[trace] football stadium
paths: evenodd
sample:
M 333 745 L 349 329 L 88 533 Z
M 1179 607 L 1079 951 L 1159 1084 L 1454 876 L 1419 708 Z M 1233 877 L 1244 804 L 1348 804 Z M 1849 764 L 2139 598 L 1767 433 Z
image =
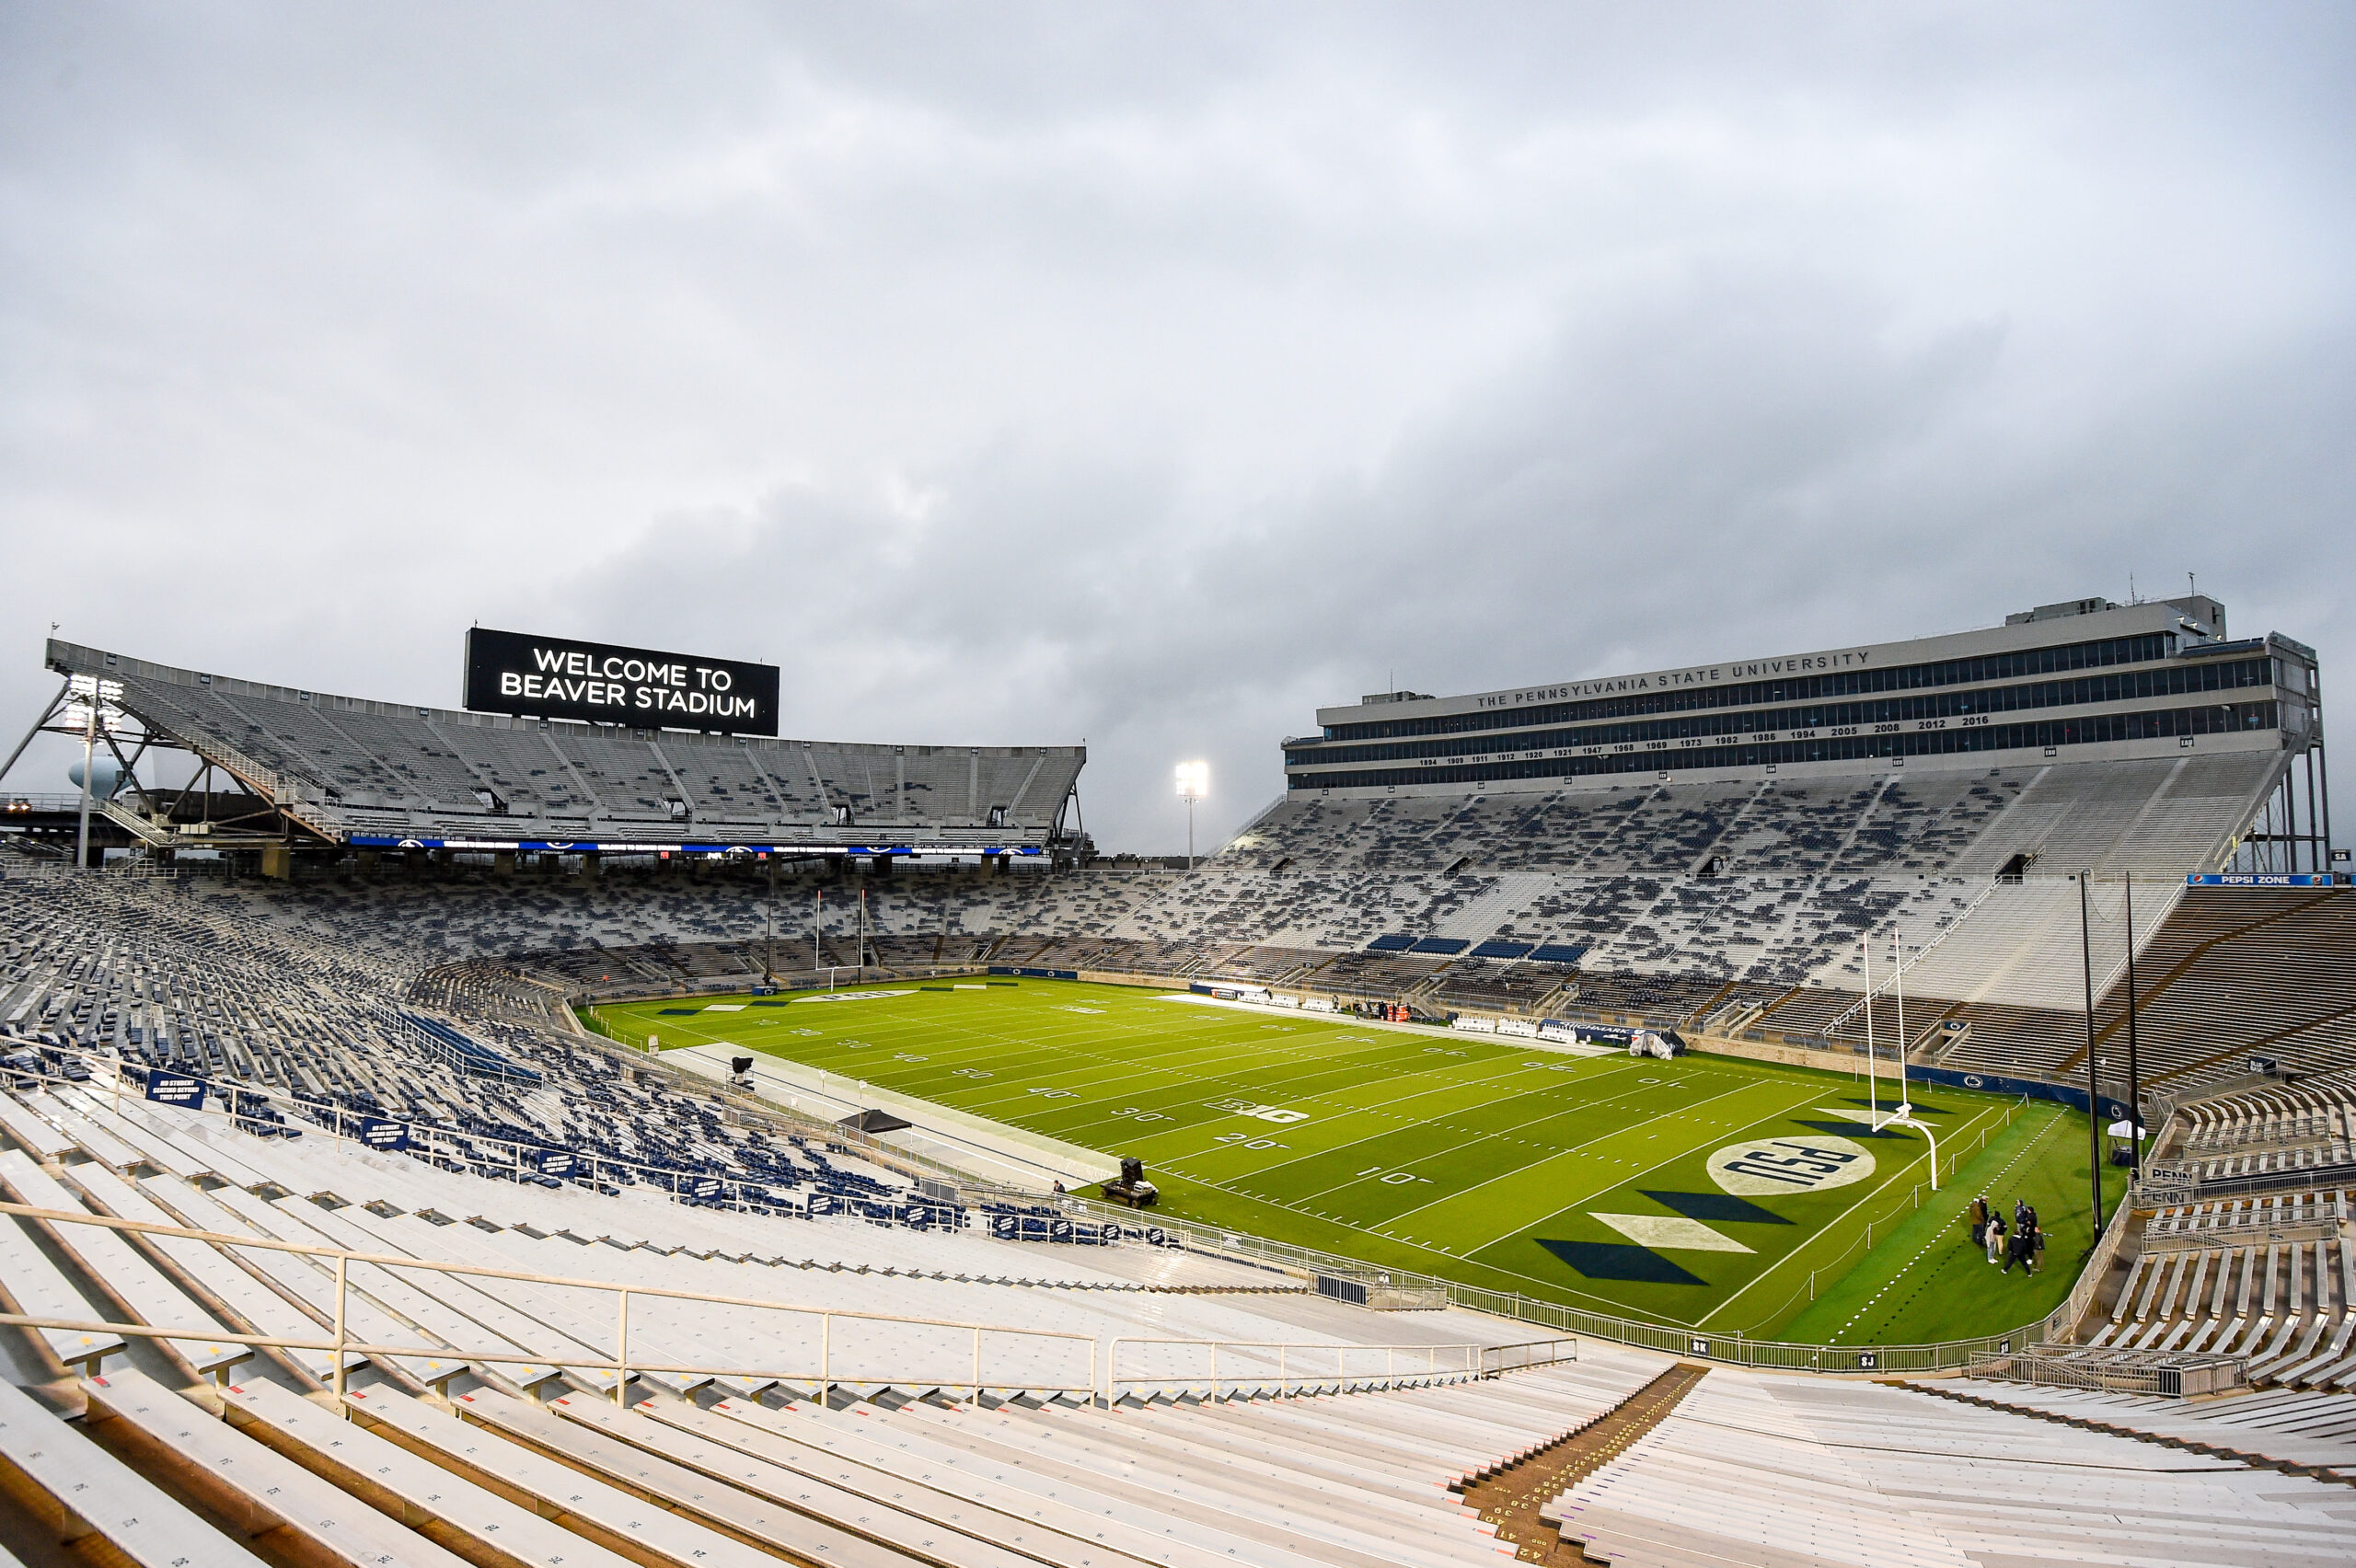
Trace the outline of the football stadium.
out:
M 0 1387 L 0 1516 L 36 1564 L 810 1565 L 1636 1563 L 2347 1563 L 2356 1544 L 2356 890 L 2333 847 L 2316 652 L 2194 594 L 2161 603 L 2068 599 L 1968 631 L 1438 697 L 1395 689 L 1322 708 L 1269 744 L 1282 792 L 1199 858 L 1122 854 L 1083 828 L 1084 748 L 1057 732 L 842 742 L 792 738 L 774 665 L 474 628 L 460 694 L 330 695 L 52 639 L 41 653 L 56 688 L 0 769 L 0 1281 L 10 1363 Z M 22 759 L 43 734 L 76 748 L 70 779 L 36 779 Z

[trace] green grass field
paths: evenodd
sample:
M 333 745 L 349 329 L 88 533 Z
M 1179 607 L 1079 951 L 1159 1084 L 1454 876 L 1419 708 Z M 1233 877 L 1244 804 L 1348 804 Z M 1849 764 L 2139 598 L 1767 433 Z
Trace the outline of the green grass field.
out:
M 1560 1055 L 1509 1039 L 1213 1005 L 1154 990 L 1026 979 L 976 989 L 895 983 L 893 997 L 821 1004 L 793 997 L 653 1000 L 597 1009 L 605 1032 L 632 1043 L 740 1044 L 1103 1152 L 1144 1158 L 1170 1213 L 1480 1286 L 1727 1333 L 1882 1345 L 2010 1329 L 2036 1318 L 2065 1296 L 2088 1244 L 2085 1118 L 2053 1107 L 1944 1089 L 1914 1093 L 1915 1113 L 1936 1131 L 1943 1191 L 1928 1191 L 1929 1152 L 1919 1132 L 1867 1126 L 1868 1089 L 1860 1078 L 1703 1054 L 1660 1060 Z M 1958 1216 L 1974 1191 L 2008 1208 L 2016 1195 L 2036 1205 L 2051 1237 L 2043 1274 L 2001 1276 L 1974 1252 Z M 702 1011 L 712 1001 L 755 1004 L 732 1011 Z

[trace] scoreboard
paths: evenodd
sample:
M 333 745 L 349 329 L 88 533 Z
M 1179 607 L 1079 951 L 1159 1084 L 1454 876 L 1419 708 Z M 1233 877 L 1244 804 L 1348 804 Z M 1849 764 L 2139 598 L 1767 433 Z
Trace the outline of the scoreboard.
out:
M 648 728 L 675 728 L 775 737 L 779 732 L 780 670 L 766 664 L 475 628 L 466 635 L 464 706 L 470 710 Z

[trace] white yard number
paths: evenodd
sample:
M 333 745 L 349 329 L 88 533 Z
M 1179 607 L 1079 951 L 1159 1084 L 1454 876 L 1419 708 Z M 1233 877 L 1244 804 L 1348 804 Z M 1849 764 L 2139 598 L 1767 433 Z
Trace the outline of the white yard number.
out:
M 1419 1182 L 1429 1182 L 1430 1179 L 1403 1171 L 1392 1171 L 1382 1174 L 1382 1168 L 1373 1166 L 1359 1172 L 1359 1177 L 1375 1176 L 1383 1184 L 1400 1185 Z

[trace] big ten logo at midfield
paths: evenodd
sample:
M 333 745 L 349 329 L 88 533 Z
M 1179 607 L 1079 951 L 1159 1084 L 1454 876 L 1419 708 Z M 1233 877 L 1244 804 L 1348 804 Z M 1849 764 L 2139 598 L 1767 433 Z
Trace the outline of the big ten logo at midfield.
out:
M 1710 1156 L 1706 1165 L 1714 1180 L 1725 1191 L 1740 1196 L 1815 1192 L 1848 1185 L 1869 1177 L 1877 1168 L 1873 1154 L 1861 1145 L 1842 1137 L 1819 1135 L 1802 1138 L 1772 1138 L 1727 1146 Z

